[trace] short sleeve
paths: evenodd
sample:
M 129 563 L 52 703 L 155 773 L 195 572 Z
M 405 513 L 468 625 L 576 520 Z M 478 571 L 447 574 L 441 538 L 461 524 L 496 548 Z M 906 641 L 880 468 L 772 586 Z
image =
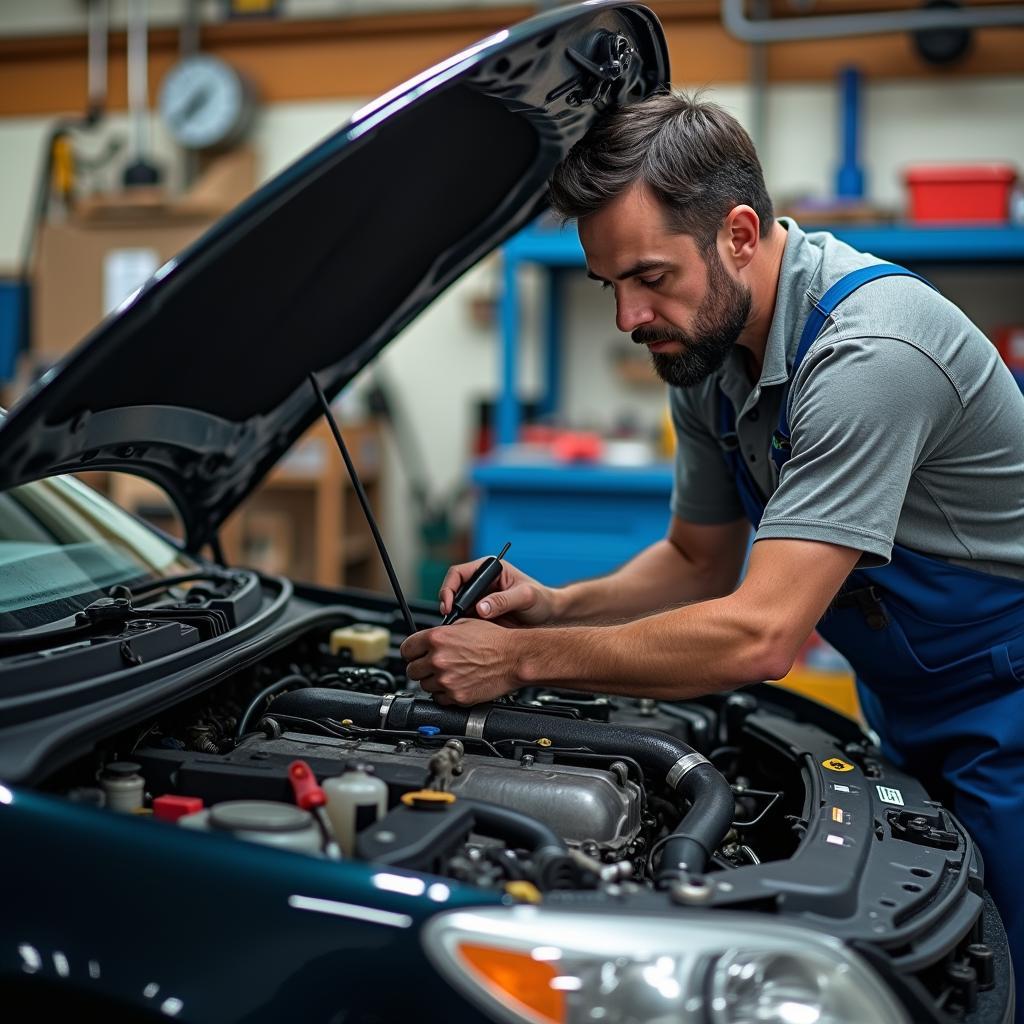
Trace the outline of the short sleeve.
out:
M 735 521 L 745 515 L 733 478 L 724 457 L 720 443 L 709 425 L 709 410 L 695 407 L 695 389 L 669 388 L 670 409 L 677 440 L 671 508 L 673 515 L 682 520 L 704 525 L 710 525 Z
M 911 475 L 963 413 L 957 390 L 944 368 L 913 343 L 899 338 L 860 337 L 836 339 L 811 350 L 794 381 L 790 412 L 792 454 L 782 469 L 778 487 L 768 503 L 755 539 L 784 538 L 823 541 L 862 550 L 861 566 L 880 566 L 889 560 Z

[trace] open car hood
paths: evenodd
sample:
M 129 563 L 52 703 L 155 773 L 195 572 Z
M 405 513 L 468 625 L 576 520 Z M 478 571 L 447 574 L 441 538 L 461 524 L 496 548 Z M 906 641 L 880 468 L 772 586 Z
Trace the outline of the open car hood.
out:
M 315 370 L 327 396 L 334 396 L 392 338 L 462 273 L 546 208 L 546 182 L 555 165 L 604 109 L 645 97 L 668 82 L 668 57 L 660 24 L 646 7 L 600 0 L 545 13 L 491 36 L 384 95 L 259 190 L 165 266 L 34 387 L 0 424 L 0 490 L 46 476 L 89 469 L 123 471 L 149 478 L 166 491 L 183 516 L 186 550 L 198 551 L 320 413 L 306 375 Z

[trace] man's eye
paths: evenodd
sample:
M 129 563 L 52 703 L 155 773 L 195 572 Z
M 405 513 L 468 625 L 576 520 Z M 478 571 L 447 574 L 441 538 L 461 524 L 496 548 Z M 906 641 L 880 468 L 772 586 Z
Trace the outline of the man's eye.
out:
M 657 288 L 663 281 L 665 275 L 660 275 L 656 277 L 648 279 L 639 279 L 641 286 L 649 288 Z

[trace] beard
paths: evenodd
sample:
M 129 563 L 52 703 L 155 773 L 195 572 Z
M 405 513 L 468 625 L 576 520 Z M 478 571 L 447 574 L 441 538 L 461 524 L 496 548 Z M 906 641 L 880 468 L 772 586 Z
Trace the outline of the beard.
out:
M 726 271 L 717 252 L 713 251 L 707 260 L 708 284 L 706 296 L 697 311 L 691 332 L 685 332 L 675 328 L 639 327 L 630 335 L 634 342 L 640 344 L 662 341 L 673 341 L 684 345 L 684 350 L 678 353 L 650 352 L 653 366 L 660 378 L 672 387 L 691 387 L 703 381 L 720 369 L 746 325 L 751 306 L 750 290 L 733 279 Z

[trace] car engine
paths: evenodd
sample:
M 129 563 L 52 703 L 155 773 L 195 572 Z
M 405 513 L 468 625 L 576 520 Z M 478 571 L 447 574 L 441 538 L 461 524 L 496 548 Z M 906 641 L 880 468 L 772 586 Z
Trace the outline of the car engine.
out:
M 405 632 L 386 601 L 319 608 L 284 636 L 277 648 L 245 669 L 236 669 L 150 720 L 107 740 L 45 784 L 71 798 L 325 858 L 352 859 L 451 879 L 545 905 L 610 900 L 635 908 L 740 908 L 811 923 L 855 945 L 930 1020 L 983 1020 L 1001 982 L 993 949 L 1005 949 L 1001 925 L 983 888 L 978 854 L 957 821 L 910 776 L 894 769 L 853 721 L 780 689 L 762 685 L 684 703 L 540 689 L 522 689 L 511 699 L 470 708 L 442 707 L 406 680 L 398 649 Z

